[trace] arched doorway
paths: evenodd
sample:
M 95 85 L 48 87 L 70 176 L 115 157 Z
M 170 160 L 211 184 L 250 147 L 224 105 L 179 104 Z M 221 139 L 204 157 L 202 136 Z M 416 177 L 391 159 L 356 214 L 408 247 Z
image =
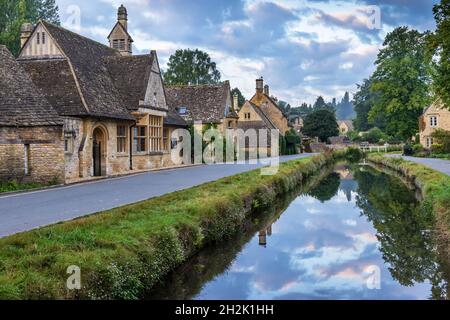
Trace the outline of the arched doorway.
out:
M 93 176 L 101 176 L 106 175 L 106 135 L 103 129 L 98 127 L 93 130 Z

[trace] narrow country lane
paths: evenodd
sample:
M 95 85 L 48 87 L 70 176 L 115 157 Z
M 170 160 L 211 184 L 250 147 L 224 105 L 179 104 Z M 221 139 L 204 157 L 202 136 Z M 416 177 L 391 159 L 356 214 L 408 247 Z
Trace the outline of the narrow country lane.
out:
M 0 196 L 0 238 L 5 236 L 64 221 L 133 203 L 179 190 L 188 188 L 225 177 L 259 168 L 266 165 L 259 163 L 257 164 L 226 164 L 208 165 L 143 173 L 125 177 L 109 179 L 45 190 Z M 311 156 L 312 154 L 297 155 L 280 157 L 280 163 L 293 159 Z

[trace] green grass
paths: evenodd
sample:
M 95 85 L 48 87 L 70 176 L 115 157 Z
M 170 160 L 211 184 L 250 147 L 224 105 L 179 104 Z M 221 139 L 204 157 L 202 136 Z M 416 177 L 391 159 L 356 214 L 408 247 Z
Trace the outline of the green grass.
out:
M 10 192 L 17 191 L 35 189 L 44 187 L 50 185 L 46 185 L 38 183 L 19 183 L 15 180 L 10 180 L 12 181 L 2 182 L 0 180 L 0 193 Z
M 447 260 L 450 258 L 450 176 L 427 167 L 423 165 L 399 158 L 388 158 L 381 155 L 369 155 L 369 161 L 382 165 L 401 173 L 405 176 L 411 178 L 417 186 L 421 189 L 424 199 L 422 206 L 424 210 L 433 214 L 436 221 L 437 234 L 440 246 Z
M 318 173 L 325 166 L 345 156 L 343 151 L 294 160 L 281 164 L 278 174 L 271 176 L 262 176 L 258 170 L 237 175 L 178 192 L 63 223 L 0 239 L 0 299 L 39 299 L 46 298 L 69 299 L 73 298 L 94 299 L 136 299 L 174 268 L 208 243 L 225 239 L 239 230 L 245 220 L 258 209 L 270 206 L 279 196 L 293 189 L 308 177 Z M 66 290 L 67 268 L 70 264 L 81 267 L 82 289 L 78 291 Z

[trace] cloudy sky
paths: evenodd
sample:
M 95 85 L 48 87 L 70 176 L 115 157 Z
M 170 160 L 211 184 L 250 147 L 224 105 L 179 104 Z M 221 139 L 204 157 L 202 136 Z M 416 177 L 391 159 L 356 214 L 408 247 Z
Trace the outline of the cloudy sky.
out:
M 232 87 L 238 86 L 249 99 L 254 91 L 256 77 L 262 76 L 270 86 L 272 94 L 294 106 L 304 101 L 313 102 L 318 95 L 324 95 L 328 100 L 334 97 L 340 99 L 345 91 L 354 92 L 358 82 L 372 73 L 374 60 L 386 33 L 401 25 L 407 25 L 420 30 L 429 30 L 435 27 L 431 8 L 438 0 L 241 0 L 56 0 L 59 7 L 62 24 L 68 28 L 104 43 L 116 20 L 117 7 L 122 3 L 127 7 L 129 16 L 129 31 L 134 39 L 134 54 L 147 53 L 152 49 L 157 50 L 161 65 L 164 70 L 170 55 L 178 48 L 199 48 L 208 52 L 217 63 L 223 80 L 230 79 Z M 377 7 L 381 17 L 380 24 L 377 19 Z

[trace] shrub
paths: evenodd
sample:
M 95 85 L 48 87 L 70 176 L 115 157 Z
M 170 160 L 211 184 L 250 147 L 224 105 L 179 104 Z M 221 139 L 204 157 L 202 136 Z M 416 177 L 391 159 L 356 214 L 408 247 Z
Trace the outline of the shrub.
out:
M 432 148 L 433 152 L 440 153 L 450 153 L 450 131 L 448 131 L 441 129 L 437 129 L 432 133 L 432 137 L 436 143 L 436 151 L 433 150 L 435 146 L 435 144 L 433 144 Z
M 363 152 L 358 148 L 348 148 L 345 155 L 346 160 L 350 162 L 359 162 L 365 156 Z
M 414 143 L 413 148 L 414 153 L 422 152 L 424 149 L 422 145 L 420 144 L 415 144 Z
M 410 156 L 414 154 L 413 146 L 410 144 L 405 144 L 403 148 L 403 155 Z
M 362 140 L 367 141 L 371 143 L 377 143 L 382 139 L 386 141 L 388 139 L 387 135 L 382 132 L 380 128 L 374 127 L 367 132 L 363 134 L 362 139 Z

